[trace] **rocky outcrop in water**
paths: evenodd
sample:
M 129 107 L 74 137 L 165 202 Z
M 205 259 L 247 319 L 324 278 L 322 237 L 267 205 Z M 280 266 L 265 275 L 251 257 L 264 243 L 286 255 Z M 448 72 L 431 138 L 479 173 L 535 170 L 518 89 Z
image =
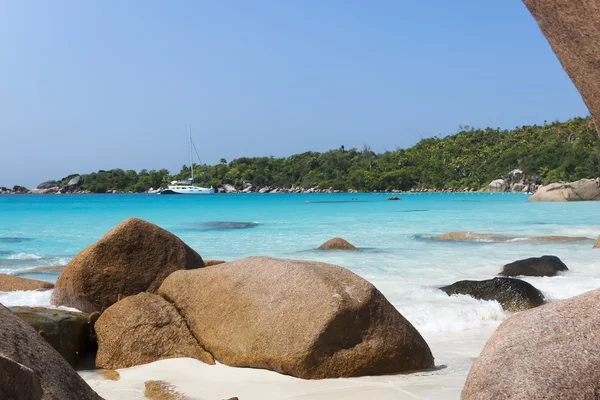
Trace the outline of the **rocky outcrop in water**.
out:
M 185 320 L 197 341 L 220 362 L 230 366 L 263 368 L 306 379 L 315 379 L 384 374 L 433 368 L 434 360 L 428 345 L 417 331 L 385 298 L 374 286 L 348 270 L 331 264 L 260 257 L 249 257 L 212 268 L 174 272 L 163 283 L 158 293 L 175 306 Z
M 597 399 L 600 392 L 600 342 L 599 338 L 600 326 L 600 289 L 565 300 L 550 303 L 541 307 L 515 314 L 501 324 L 489 340 L 471 368 L 462 393 L 462 400 L 507 399 Z
M 41 400 L 75 399 L 88 400 L 102 400 L 56 351 L 32 328 L 6 308 L 0 305 L 0 354 L 2 366 L 0 376 L 0 398 L 11 398 L 3 394 L 14 392 L 16 388 L 20 389 L 16 398 L 32 398 L 39 399 L 39 389 L 36 388 L 37 380 L 28 370 L 18 369 L 16 363 L 26 367 L 34 372 L 39 379 L 43 393 Z M 6 381 L 9 375 L 15 375 L 15 381 Z M 27 383 L 31 384 L 31 391 L 22 386 Z M 4 365 L 10 369 L 5 373 Z M 14 385 L 19 382 L 20 388 Z
M 541 257 L 534 257 L 516 261 L 505 265 L 499 275 L 507 277 L 524 276 L 549 276 L 547 277 L 556 276 L 559 272 L 568 271 L 567 267 L 558 257 L 545 255 Z
M 596 0 L 522 0 L 525 4 L 537 22 L 540 28 L 560 62 L 562 66 L 577 88 L 596 123 L 600 135 L 600 65 L 598 61 L 600 57 L 600 8 Z
M 451 285 L 439 288 L 449 295 L 458 295 L 456 294 L 468 295 L 476 299 L 499 302 L 505 310 L 513 312 L 521 311 L 542 305 L 545 301 L 543 294 L 531 284 L 521 280 L 509 278 L 494 278 L 490 280 L 478 281 L 465 280 L 457 282 Z
M 537 192 L 528 199 L 530 201 L 543 201 L 558 202 L 581 201 L 600 200 L 600 186 L 598 181 L 591 179 L 583 179 L 579 181 L 567 183 L 553 183 L 539 188 Z
M 43 290 L 48 290 L 54 288 L 54 284 L 48 282 L 18 277 L 11 275 L 4 274 L 0 274 L 0 291 L 5 292 L 20 291 Z
M 96 341 L 93 335 L 93 328 L 88 314 L 62 310 L 50 309 L 39 307 L 13 307 L 9 309 L 15 315 L 32 327 L 74 368 L 79 366 L 81 360 L 87 356 L 92 356 L 96 349 Z
M 74 257 L 59 275 L 51 300 L 53 305 L 62 305 L 76 308 L 85 312 L 102 311 L 117 302 L 119 298 L 137 294 L 143 292 L 155 292 L 166 277 L 176 270 L 202 268 L 204 264 L 201 257 L 176 236 L 151 223 L 135 218 L 129 218 L 119 224 L 96 242 L 84 249 Z
M 584 237 L 560 236 L 535 236 L 519 237 L 496 234 L 489 234 L 465 232 L 449 232 L 444 234 L 432 237 L 432 239 L 437 240 L 449 241 L 466 242 L 500 243 L 513 242 L 553 243 L 564 243 L 573 242 L 592 241 L 592 238 Z
M 318 247 L 318 250 L 340 250 L 355 251 L 359 249 L 344 239 L 337 237 L 329 240 L 324 243 Z
M 111 369 L 125 368 L 148 363 L 163 359 L 183 357 L 198 359 L 209 364 L 214 364 L 214 358 L 203 349 L 189 331 L 186 324 L 173 305 L 166 301 L 160 296 L 148 293 L 142 293 L 126 298 L 113 305 L 103 312 L 95 325 L 95 329 L 98 340 L 98 350 L 95 367 Z

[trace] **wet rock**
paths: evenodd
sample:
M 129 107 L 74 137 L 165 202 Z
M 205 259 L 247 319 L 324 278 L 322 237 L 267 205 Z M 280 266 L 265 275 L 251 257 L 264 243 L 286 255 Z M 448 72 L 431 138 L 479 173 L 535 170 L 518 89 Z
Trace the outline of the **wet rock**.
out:
M 54 288 L 54 284 L 48 282 L 18 277 L 11 275 L 4 274 L 0 274 L 0 291 L 4 292 L 21 291 L 47 290 Z
M 9 358 L 0 355 L 0 399 L 13 400 L 40 400 L 43 396 L 43 391 L 39 376 L 31 369 Z
M 59 273 L 63 270 L 65 266 L 61 265 L 62 266 L 48 266 L 36 267 L 23 271 L 23 273 Z
M 201 257 L 176 236 L 153 224 L 139 219 L 131 218 L 122 222 L 93 244 L 84 249 L 73 258 L 58 277 L 51 300 L 53 305 L 61 305 L 73 307 L 86 312 L 103 311 L 122 297 L 133 295 L 143 292 L 155 292 L 166 277 L 174 271 L 182 269 L 193 269 L 203 267 L 204 263 Z
M 525 242 L 544 243 L 548 242 L 561 243 L 588 241 L 594 240 L 586 237 L 556 236 L 540 236 L 518 237 L 495 234 L 488 234 L 465 232 L 449 232 L 444 234 L 432 237 L 435 240 L 456 241 L 475 242 L 492 242 L 496 243 L 513 242 Z
M 209 364 L 214 364 L 214 358 L 202 348 L 189 331 L 185 322 L 178 313 L 174 306 L 159 296 L 147 292 L 125 298 L 104 311 L 95 324 L 95 329 L 98 341 L 98 350 L 96 361 L 96 368 L 114 369 L 125 368 L 148 363 L 163 359 L 185 357 L 198 359 Z
M 560 62 L 562 66 L 577 88 L 596 123 L 597 131 L 600 126 L 600 66 L 598 62 L 600 58 L 600 8 L 595 0 L 522 0 L 537 22 L 540 28 Z
M 541 307 L 516 314 L 503 322 L 487 342 L 483 350 L 471 368 L 462 393 L 462 400 L 507 399 L 597 399 L 600 391 L 600 342 L 598 338 L 600 330 L 600 288 L 569 299 L 550 303 Z
M 402 200 L 397 196 L 393 196 L 388 198 L 386 199 L 392 201 Z
M 456 294 L 468 295 L 476 299 L 482 300 L 495 301 L 499 302 L 505 310 L 512 312 L 517 312 L 543 305 L 545 301 L 543 294 L 531 284 L 521 280 L 509 278 L 494 278 L 490 280 L 476 281 L 466 280 L 457 282 L 451 285 L 439 288 L 449 295 L 458 295 Z
M 350 243 L 342 238 L 337 237 L 332 239 L 331 239 L 324 243 L 317 248 L 320 250 L 346 250 L 355 251 L 359 249 Z
M 545 255 L 541 257 L 534 257 L 516 261 L 505 265 L 502 272 L 498 275 L 507 277 L 522 276 L 555 276 L 559 272 L 568 270 L 567 266 L 556 256 Z
M 178 271 L 167 277 L 158 293 L 176 306 L 198 342 L 220 362 L 230 366 L 262 368 L 306 379 L 314 379 L 395 373 L 432 368 L 434 364 L 433 356 L 427 344 L 417 331 L 385 298 L 373 285 L 346 269 L 333 265 L 315 262 L 257 257 L 250 257 L 220 265 L 218 268 L 205 268 L 194 271 Z
M 102 400 L 71 367 L 65 359 L 55 350 L 30 326 L 6 308 L 0 305 L 0 352 L 0 356 L 10 359 L 34 371 L 39 378 L 43 392 L 42 400 L 68 399 L 97 400 Z
M 10 310 L 18 317 L 32 327 L 74 368 L 78 367 L 81 359 L 85 357 L 88 353 L 95 353 L 96 347 L 95 340 L 92 335 L 92 326 L 90 326 L 87 314 L 62 310 L 50 309 L 39 307 L 22 307 L 11 307 Z
M 591 179 L 583 179 L 579 181 L 567 183 L 553 183 L 539 188 L 533 195 L 529 197 L 528 201 L 540 201 L 559 202 L 582 201 L 600 200 L 600 188 L 595 180 Z

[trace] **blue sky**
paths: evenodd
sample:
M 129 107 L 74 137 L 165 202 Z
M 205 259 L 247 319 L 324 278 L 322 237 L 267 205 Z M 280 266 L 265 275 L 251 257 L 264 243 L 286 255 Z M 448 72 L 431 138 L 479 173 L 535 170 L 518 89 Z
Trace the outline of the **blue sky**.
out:
M 460 124 L 506 128 L 587 115 L 587 109 L 521 0 L 355 1 L 351 0 L 155 1 L 35 1 L 3 0 L 0 9 L 0 186 L 23 184 L 32 187 L 45 180 L 110 168 L 178 170 L 187 158 L 187 127 L 191 124 L 199 153 L 205 163 L 242 156 L 285 156 L 303 151 L 369 145 L 376 151 L 410 146 L 423 137 L 455 132 Z

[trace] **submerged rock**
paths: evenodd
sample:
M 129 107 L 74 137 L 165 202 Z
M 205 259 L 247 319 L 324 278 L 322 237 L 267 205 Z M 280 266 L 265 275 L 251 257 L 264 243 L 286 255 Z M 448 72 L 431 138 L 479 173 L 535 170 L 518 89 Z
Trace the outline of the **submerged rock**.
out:
M 43 392 L 42 400 L 75 399 L 88 400 L 102 400 L 58 353 L 30 326 L 16 316 L 8 309 L 0 305 L 0 352 L 0 356 L 20 364 L 34 371 L 35 375 L 39 378 Z M 7 387 L 0 388 L 0 393 L 6 393 Z M 9 390 L 14 390 L 14 386 L 10 386 Z M 28 380 L 27 376 L 21 379 Z M 4 368 L 0 375 L 4 374 Z M 13 364 L 11 368 L 16 368 Z M 0 382 L 4 382 L 1 377 Z
M 96 361 L 96 368 L 114 369 L 125 368 L 148 363 L 163 359 L 185 357 L 198 359 L 209 364 L 214 364 L 214 358 L 202 348 L 189 331 L 185 322 L 178 313 L 174 306 L 157 295 L 146 293 L 142 293 L 123 299 L 105 310 L 95 324 L 95 329 L 98 340 L 98 350 Z
M 402 200 L 397 196 L 393 196 L 388 198 L 387 199 L 387 200 L 391 201 L 395 201 Z
M 207 222 L 203 222 L 194 225 L 206 230 L 216 230 L 239 229 L 244 229 L 257 227 L 260 224 L 257 222 L 247 222 L 225 221 L 211 221 Z
M 18 277 L 11 275 L 4 274 L 0 274 L 0 291 L 4 292 L 21 291 L 48 290 L 54 288 L 54 284 L 48 282 Z
M 86 356 L 88 352 L 92 353 L 95 352 L 96 344 L 92 334 L 92 327 L 89 322 L 89 318 L 88 314 L 40 307 L 13 307 L 9 309 L 17 316 L 33 328 L 74 368 L 78 366 L 81 358 Z
M 332 239 L 331 239 L 324 243 L 317 248 L 320 250 L 346 250 L 355 251 L 359 249 L 350 243 L 342 238 L 337 237 Z
M 0 355 L 0 399 L 15 400 L 40 400 L 43 396 L 43 390 L 41 384 L 40 377 L 31 369 L 9 358 Z
M 136 218 L 129 218 L 122 222 L 97 241 L 80 252 L 72 259 L 59 276 L 51 300 L 53 305 L 61 305 L 73 307 L 86 312 L 103 311 L 120 298 L 144 292 L 155 292 L 166 277 L 175 270 L 202 268 L 204 264 L 201 257 L 176 236 L 153 224 Z
M 558 202 L 581 201 L 600 200 L 600 188 L 595 180 L 591 179 L 583 179 L 579 181 L 567 183 L 553 183 L 539 188 L 536 193 L 529 197 L 528 201 L 543 201 Z
M 600 328 L 600 288 L 569 299 L 550 303 L 546 305 L 514 315 L 502 323 L 488 341 L 469 372 L 462 394 L 463 400 L 504 399 L 597 399 L 600 392 L 600 344 L 599 336 Z
M 531 284 L 521 280 L 509 278 L 494 278 L 489 280 L 477 281 L 466 280 L 456 282 L 453 284 L 439 288 L 449 295 L 454 295 L 458 294 L 467 295 L 479 300 L 498 301 L 506 311 L 516 312 L 543 305 L 545 301 L 543 294 Z
M 176 306 L 198 342 L 220 362 L 230 366 L 263 368 L 306 379 L 314 379 L 385 374 L 433 368 L 434 360 L 429 347 L 419 333 L 384 297 L 373 285 L 346 269 L 325 263 L 258 257 L 250 257 L 223 264 L 216 268 L 205 268 L 194 271 L 178 271 L 167 277 L 158 293 Z
M 444 234 L 432 237 L 435 240 L 454 241 L 477 242 L 492 242 L 496 243 L 513 242 L 532 242 L 536 243 L 555 242 L 561 243 L 562 242 L 569 242 L 590 241 L 594 239 L 586 237 L 556 236 L 540 236 L 518 237 L 495 234 L 488 234 L 465 232 L 449 232 Z
M 36 267 L 23 271 L 23 274 L 30 273 L 59 273 L 63 270 L 65 266 L 61 265 L 62 266 L 48 266 Z
M 545 255 L 541 257 L 534 257 L 516 261 L 505 265 L 502 272 L 498 275 L 507 277 L 522 276 L 555 276 L 559 272 L 568 270 L 567 266 L 556 256 Z

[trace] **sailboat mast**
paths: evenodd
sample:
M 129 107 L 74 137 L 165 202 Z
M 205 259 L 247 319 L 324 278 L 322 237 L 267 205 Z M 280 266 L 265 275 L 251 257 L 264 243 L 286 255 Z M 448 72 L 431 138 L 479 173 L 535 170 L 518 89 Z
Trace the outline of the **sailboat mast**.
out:
M 190 166 L 191 172 L 192 186 L 194 183 L 194 174 L 193 159 L 192 146 L 193 148 L 191 133 L 191 126 L 189 126 L 189 141 L 190 161 Z

